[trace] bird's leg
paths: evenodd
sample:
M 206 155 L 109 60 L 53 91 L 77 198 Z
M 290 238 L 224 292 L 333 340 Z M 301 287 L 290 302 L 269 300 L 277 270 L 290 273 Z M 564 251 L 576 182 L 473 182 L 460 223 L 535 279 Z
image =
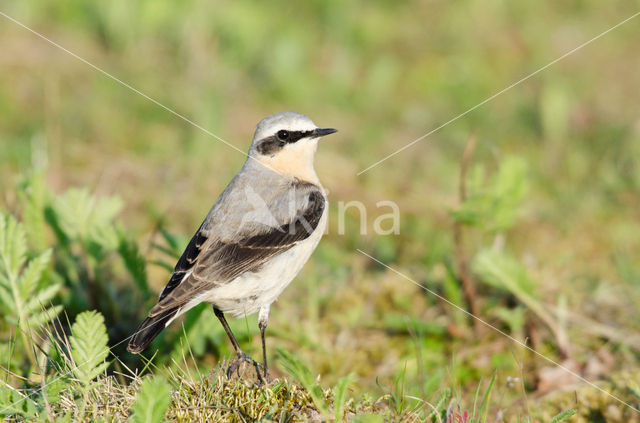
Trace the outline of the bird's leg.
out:
M 264 379 L 269 383 L 267 360 L 266 346 L 265 339 L 265 334 L 268 322 L 269 309 L 269 305 L 268 305 L 261 308 L 259 312 L 258 321 L 258 325 L 260 330 L 261 336 L 262 347 L 263 355 L 263 359 Z
M 241 363 L 246 362 L 254 366 L 257 375 L 260 383 L 264 384 L 265 382 L 260 372 L 258 363 L 245 353 L 242 351 L 225 318 L 223 312 L 214 306 L 213 309 L 216 316 L 220 321 L 228 336 L 236 353 L 236 360 L 229 365 L 226 372 L 228 379 L 234 371 L 238 370 Z
M 237 341 L 230 328 L 222 311 L 217 308 L 213 305 L 213 309 L 216 316 L 220 321 L 228 336 L 236 353 L 236 354 L 240 354 L 242 351 Z

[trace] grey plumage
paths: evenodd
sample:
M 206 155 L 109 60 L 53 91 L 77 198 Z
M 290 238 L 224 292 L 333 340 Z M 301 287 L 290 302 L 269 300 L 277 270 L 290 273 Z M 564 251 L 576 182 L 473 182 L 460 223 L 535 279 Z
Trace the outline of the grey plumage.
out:
M 250 177 L 250 173 L 245 173 L 239 178 L 234 178 L 228 189 L 235 194 L 222 197 L 211 210 L 180 259 L 171 280 L 178 282 L 191 270 L 191 274 L 185 280 L 172 286 L 168 284 L 162 292 L 158 304 L 150 311 L 149 316 L 153 317 L 162 313 L 171 308 L 183 306 L 196 295 L 228 283 L 245 272 L 254 272 L 272 257 L 289 249 L 298 242 L 310 236 L 317 226 L 324 211 L 325 203 L 322 193 L 317 186 L 291 178 L 286 178 L 269 171 L 273 179 L 268 185 L 270 189 L 261 189 L 257 194 L 267 201 L 269 215 L 277 221 L 277 226 L 273 227 L 260 223 L 258 218 L 248 222 L 238 218 L 238 211 L 243 216 L 254 212 L 243 191 L 232 189 L 236 184 L 243 184 L 244 177 Z M 295 197 L 290 199 L 292 189 L 295 193 Z M 233 206 L 234 211 L 227 210 Z
M 318 138 L 336 130 L 318 128 L 304 115 L 288 112 L 269 116 L 258 124 L 248 159 L 217 200 L 181 256 L 168 283 L 159 296 L 159 300 L 130 341 L 128 348 L 131 352 L 141 352 L 169 322 L 200 302 L 210 302 L 228 333 L 240 360 L 242 353 L 226 324 L 223 313 L 230 313 L 239 316 L 260 311 L 260 326 L 264 343 L 264 331 L 270 305 L 298 272 L 317 244 L 326 224 L 327 203 L 325 194 L 313 170 L 313 156 Z

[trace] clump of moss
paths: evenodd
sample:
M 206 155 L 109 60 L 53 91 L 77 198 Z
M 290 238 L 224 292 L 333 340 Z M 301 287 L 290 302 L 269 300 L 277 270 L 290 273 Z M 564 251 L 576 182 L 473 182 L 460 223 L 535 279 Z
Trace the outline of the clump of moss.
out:
M 125 421 L 129 416 L 131 406 L 135 399 L 135 395 L 142 379 L 138 378 L 128 385 L 121 383 L 115 376 L 100 377 L 91 384 L 87 393 L 84 415 L 79 415 L 79 394 L 77 386 L 72 380 L 62 379 L 51 381 L 47 388 L 49 400 L 49 410 L 43 409 L 37 414 L 38 418 L 47 415 L 52 418 L 68 417 L 75 421 L 92 421 L 99 420 L 109 422 Z
M 564 410 L 571 408 L 576 409 L 578 413 L 570 420 L 576 423 L 583 422 L 604 421 L 613 423 L 640 422 L 640 414 L 635 410 L 616 400 L 612 395 L 633 407 L 638 408 L 640 404 L 640 369 L 635 371 L 616 374 L 603 381 L 596 383 L 604 392 L 588 385 L 581 385 L 576 388 L 569 388 L 547 395 L 543 400 L 543 404 L 537 417 L 542 421 L 549 421 L 555 415 Z
M 208 377 L 197 380 L 189 376 L 175 375 L 176 388 L 173 397 L 173 403 L 169 410 L 167 417 L 173 421 L 185 422 L 198 421 L 212 421 L 241 422 L 262 420 L 287 421 L 325 421 L 328 416 L 323 416 L 321 410 L 317 408 L 311 395 L 307 389 L 287 379 L 274 380 L 269 385 L 259 385 L 245 374 L 240 377 L 227 378 L 223 370 L 227 367 L 224 362 L 213 370 Z M 357 402 L 350 398 L 344 406 L 347 415 L 375 412 L 376 406 L 369 400 Z M 333 404 L 334 393 L 332 389 L 322 389 L 323 400 L 328 404 Z
M 219 369 L 208 377 L 201 380 L 179 377 L 179 385 L 174 393 L 172 406 L 169 411 L 168 416 L 171 420 L 183 422 L 188 421 L 224 421 L 233 422 L 256 421 L 264 418 L 278 420 L 284 417 L 285 420 L 318 420 L 322 418 L 315 406 L 309 393 L 301 387 L 286 380 L 278 380 L 266 385 L 258 385 L 254 382 L 245 378 L 234 378 L 228 379 Z
M 357 415 L 388 411 L 383 398 L 375 402 L 367 397 L 359 401 L 344 397 L 345 391 L 335 387 L 336 391 L 315 385 L 312 394 L 309 388 L 287 378 L 276 379 L 268 384 L 258 384 L 249 366 L 240 367 L 244 372 L 227 378 L 225 370 L 229 364 L 223 360 L 207 376 L 188 366 L 163 367 L 156 374 L 147 376 L 118 374 L 108 375 L 103 373 L 85 384 L 70 376 L 49 378 L 40 391 L 27 391 L 20 397 L 0 396 L 0 406 L 12 405 L 15 411 L 4 414 L 11 420 L 26 421 L 47 419 L 54 420 L 115 422 L 126 421 L 139 413 L 154 409 L 158 416 L 173 422 L 195 422 L 206 421 L 229 422 L 266 421 L 303 421 L 318 422 L 333 419 L 337 415 L 351 418 Z M 157 408 L 160 403 L 164 404 L 161 410 Z
M 248 369 L 238 377 L 227 378 L 224 372 L 227 363 L 222 362 L 207 376 L 200 376 L 187 370 L 169 371 L 168 381 L 171 385 L 171 403 L 167 411 L 166 417 L 169 421 L 184 422 L 216 421 L 223 422 L 240 422 L 264 420 L 283 421 L 322 421 L 327 419 L 316 406 L 310 393 L 303 387 L 287 379 L 274 380 L 269 385 L 259 385 L 252 379 Z M 130 417 L 131 409 L 142 381 L 142 377 L 135 377 L 130 384 L 123 384 L 114 376 L 103 376 L 93 382 L 87 395 L 86 411 L 80 420 L 92 421 L 97 419 L 108 422 L 124 421 Z M 50 403 L 50 415 L 57 417 L 66 416 L 78 419 L 78 394 L 73 381 L 61 381 L 60 389 Z M 377 408 L 369 399 L 358 403 L 351 399 L 345 405 L 345 412 L 349 415 L 374 412 Z M 332 389 L 322 390 L 323 400 L 332 405 L 334 394 Z

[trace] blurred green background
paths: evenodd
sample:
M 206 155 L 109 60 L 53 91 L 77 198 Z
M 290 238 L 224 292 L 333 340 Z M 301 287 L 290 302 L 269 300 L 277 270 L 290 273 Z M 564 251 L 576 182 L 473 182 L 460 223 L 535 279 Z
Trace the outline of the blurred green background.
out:
M 360 176 L 356 173 L 640 10 L 640 2 L 564 1 L 310 1 L 305 3 L 230 1 L 27 1 L 2 3 L 0 10 L 246 152 L 257 120 L 277 111 L 292 110 L 309 115 L 319 126 L 336 127 L 340 132 L 320 144 L 315 170 L 331 195 L 330 231 L 304 270 L 272 308 L 268 346 L 291 349 L 329 384 L 352 371 L 357 374 L 356 393 L 378 397 L 401 378 L 407 393 L 428 400 L 448 386 L 470 401 L 480 381 L 498 371 L 499 394 L 493 394 L 494 409 L 513 414 L 524 412 L 522 390 L 506 383 L 507 376 L 522 378 L 533 402 L 577 381 L 493 331 L 476 327 L 461 312 L 355 251 L 358 247 L 461 306 L 469 308 L 461 285 L 460 248 L 469 263 L 480 317 L 593 381 L 640 368 L 639 314 L 640 288 L 640 57 L 640 20 L 633 20 Z M 19 213 L 18 176 L 43 170 L 48 188 L 59 195 L 71 187 L 85 187 L 100 198 L 118 196 L 123 206 L 117 218 L 146 259 L 150 294 L 127 299 L 130 317 L 104 311 L 113 344 L 138 323 L 167 279 L 172 249 L 181 250 L 215 199 L 244 161 L 243 155 L 12 22 L 0 16 L 0 208 Z M 224 334 L 208 308 L 195 316 L 188 335 L 199 360 L 210 365 L 230 352 Z M 375 207 L 380 200 L 396 201 L 401 211 L 400 235 L 375 236 L 372 221 L 387 210 Z M 367 235 L 360 235 L 358 210 L 348 209 L 346 234 L 338 234 L 338 203 L 359 200 L 367 206 Z M 233 322 L 248 352 L 260 352 L 254 316 Z M 468 200 L 461 205 L 459 191 L 462 154 L 473 133 L 478 141 L 466 177 Z M 134 285 L 129 275 L 116 270 L 111 281 L 116 299 Z M 455 225 L 464 237 L 455 245 Z M 72 304 L 68 288 L 61 302 Z

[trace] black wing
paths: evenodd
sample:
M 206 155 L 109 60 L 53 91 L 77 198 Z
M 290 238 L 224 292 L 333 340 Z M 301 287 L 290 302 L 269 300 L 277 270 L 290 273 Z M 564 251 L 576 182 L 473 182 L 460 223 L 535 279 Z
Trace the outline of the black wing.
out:
M 159 315 L 167 310 L 184 305 L 197 295 L 215 287 L 229 282 L 246 271 L 256 271 L 266 262 L 275 256 L 289 249 L 312 234 L 318 226 L 325 209 L 325 200 L 320 190 L 315 187 L 308 195 L 308 200 L 304 209 L 300 210 L 291 221 L 277 228 L 269 228 L 265 231 L 233 243 L 219 242 L 207 243 L 207 238 L 200 229 L 194 236 L 179 261 L 169 282 L 162 292 L 158 303 L 150 312 L 150 317 Z M 185 278 L 188 272 L 192 274 Z
M 161 301 L 180 284 L 187 272 L 192 269 L 207 239 L 207 238 L 200 228 L 194 235 L 177 263 L 175 267 L 172 275 L 169 281 L 160 294 L 158 302 Z

